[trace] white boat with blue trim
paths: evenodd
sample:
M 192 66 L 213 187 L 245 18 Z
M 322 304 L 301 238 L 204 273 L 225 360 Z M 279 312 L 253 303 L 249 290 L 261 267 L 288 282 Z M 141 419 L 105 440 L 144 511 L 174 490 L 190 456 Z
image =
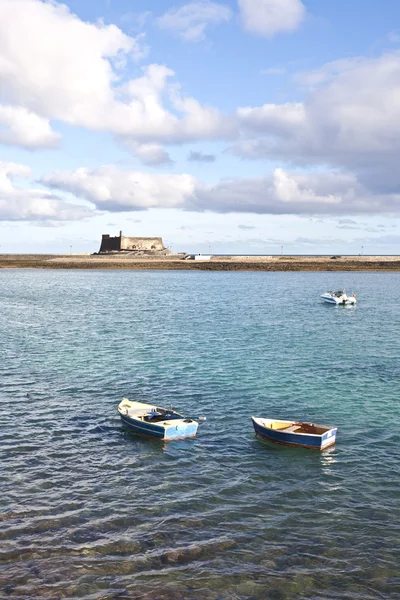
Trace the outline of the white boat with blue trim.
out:
M 266 419 L 255 417 L 251 417 L 256 434 L 272 442 L 288 445 L 323 450 L 334 444 L 336 439 L 337 428 L 305 422 Z
M 118 406 L 118 411 L 123 423 L 132 431 L 166 440 L 179 439 L 183 439 L 196 436 L 198 426 L 198 422 L 191 418 L 187 418 L 171 409 L 158 407 L 153 405 L 129 400 L 123 397 Z M 204 416 L 200 419 L 205 420 Z
M 347 295 L 344 291 L 331 291 L 320 295 L 324 302 L 337 305 L 347 305 L 347 306 L 356 304 L 356 294 Z

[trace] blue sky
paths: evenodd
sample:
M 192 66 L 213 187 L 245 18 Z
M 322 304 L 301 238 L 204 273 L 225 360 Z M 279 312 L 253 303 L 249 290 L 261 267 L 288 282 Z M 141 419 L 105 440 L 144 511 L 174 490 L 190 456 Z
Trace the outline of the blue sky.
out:
M 388 0 L 379 3 L 356 0 L 202 0 L 189 2 L 164 0 L 72 0 L 62 3 L 39 0 L 0 0 L 0 252 L 97 252 L 102 233 L 163 237 L 173 251 L 257 254 L 360 254 L 400 254 L 400 176 L 397 161 L 400 139 L 400 3 Z

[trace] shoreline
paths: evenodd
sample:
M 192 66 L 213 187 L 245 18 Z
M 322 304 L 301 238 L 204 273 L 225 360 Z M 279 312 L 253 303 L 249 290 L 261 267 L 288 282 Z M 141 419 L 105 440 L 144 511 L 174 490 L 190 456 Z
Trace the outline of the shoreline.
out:
M 210 259 L 186 260 L 180 255 L 142 257 L 132 257 L 132 255 L 90 255 L 20 254 L 0 254 L 0 269 L 14 268 L 21 269 L 31 268 L 40 269 L 124 270 L 170 270 L 235 271 L 375 271 L 400 272 L 400 256 L 343 256 L 333 259 L 329 256 L 302 256 L 298 255 L 274 256 L 214 256 Z

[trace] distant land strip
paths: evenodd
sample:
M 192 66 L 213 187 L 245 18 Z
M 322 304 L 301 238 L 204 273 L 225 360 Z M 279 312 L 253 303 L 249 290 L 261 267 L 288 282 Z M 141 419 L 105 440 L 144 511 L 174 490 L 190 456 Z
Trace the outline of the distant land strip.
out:
M 215 256 L 186 260 L 180 255 L 136 257 L 129 255 L 121 255 L 111 254 L 109 256 L 101 255 L 77 254 L 67 255 L 41 254 L 0 254 L 0 268 L 76 269 L 131 270 L 191 270 L 214 271 L 400 271 L 400 256 L 311 256 L 297 255 L 287 256 Z

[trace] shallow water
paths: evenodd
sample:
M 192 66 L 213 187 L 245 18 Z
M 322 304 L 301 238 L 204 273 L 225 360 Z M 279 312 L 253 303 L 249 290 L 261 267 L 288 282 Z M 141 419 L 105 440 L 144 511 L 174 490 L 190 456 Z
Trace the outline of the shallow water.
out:
M 125 272 L 0 270 L 0 441 L 1 445 L 0 500 L 0 596 L 9 598 L 162 599 L 348 599 L 399 598 L 399 491 L 400 275 L 384 273 L 277 273 Z M 115 408 L 122 397 L 173 407 L 189 416 L 204 415 L 196 440 L 166 442 L 135 436 L 122 427 Z M 323 453 L 274 445 L 254 437 L 250 415 L 315 421 L 339 426 L 336 446 Z M 332 307 L 319 302 L 319 293 L 343 286 L 358 293 L 357 307 Z

